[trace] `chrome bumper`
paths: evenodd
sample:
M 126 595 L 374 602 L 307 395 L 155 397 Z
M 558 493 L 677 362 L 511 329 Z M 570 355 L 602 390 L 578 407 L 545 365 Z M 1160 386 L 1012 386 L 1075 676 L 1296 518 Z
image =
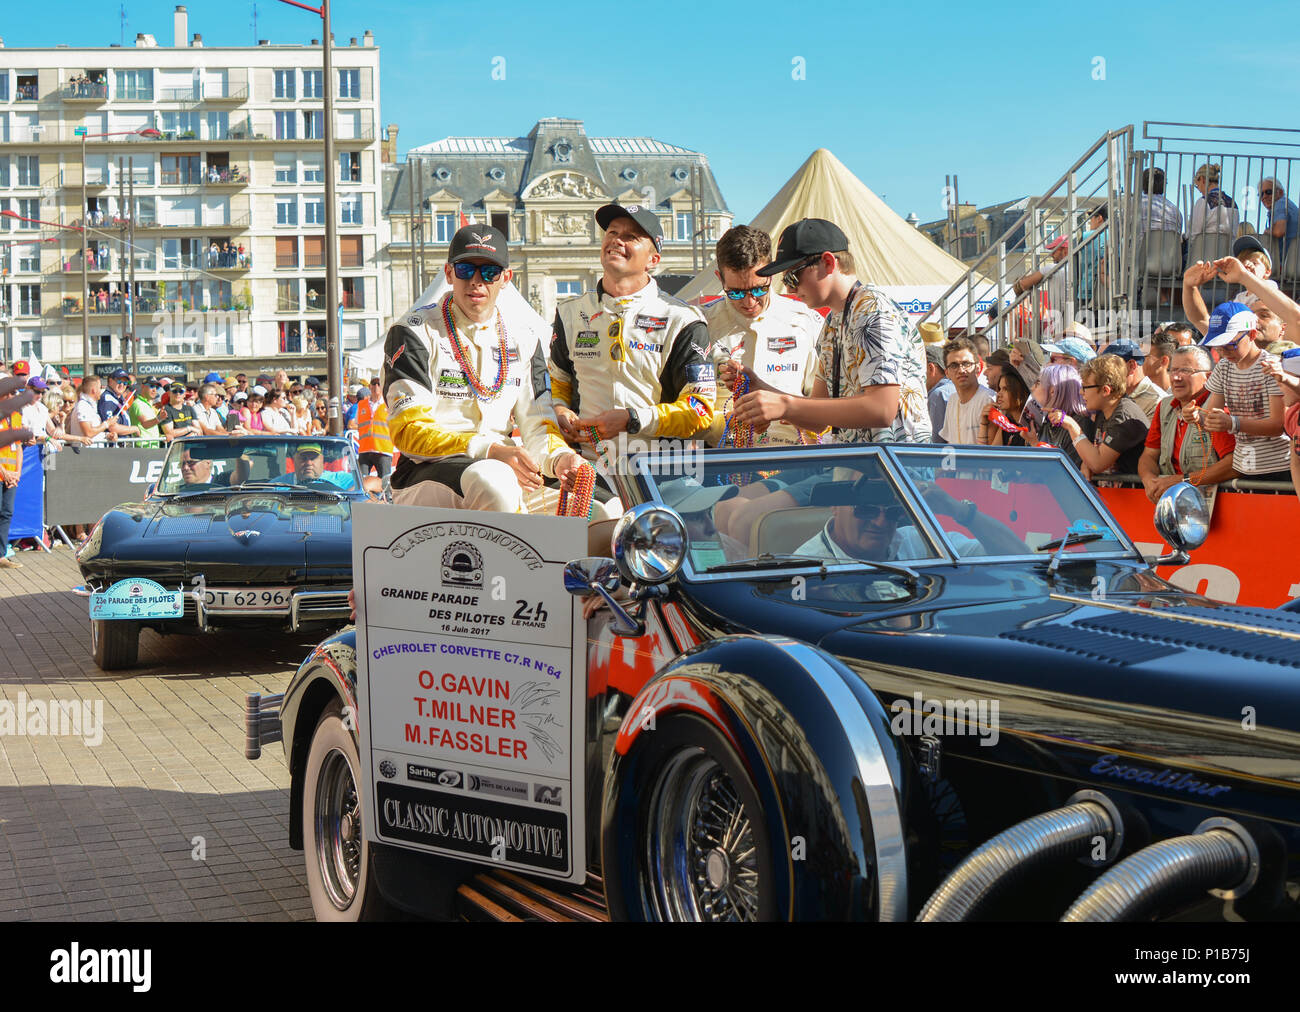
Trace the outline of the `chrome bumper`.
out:
M 245 759 L 254 760 L 260 758 L 262 745 L 282 741 L 283 731 L 280 714 L 280 709 L 284 699 L 284 694 L 263 695 L 259 693 L 247 693 L 244 706 L 245 744 Z
M 287 615 L 290 630 L 296 632 L 306 623 L 337 621 L 346 622 L 350 621 L 351 611 L 348 601 L 348 589 L 328 590 L 299 590 L 293 592 Z M 286 613 L 279 611 L 263 611 L 244 609 L 214 609 L 207 606 L 201 594 L 197 591 L 189 593 L 195 607 L 194 615 L 200 631 L 208 631 L 210 616 L 283 619 Z

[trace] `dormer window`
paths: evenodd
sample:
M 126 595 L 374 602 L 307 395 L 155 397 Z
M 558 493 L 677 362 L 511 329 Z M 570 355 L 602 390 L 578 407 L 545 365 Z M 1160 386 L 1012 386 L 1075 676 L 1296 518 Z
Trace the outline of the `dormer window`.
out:
M 679 182 L 685 182 L 687 179 L 689 174 L 687 168 L 683 166 L 677 166 L 672 173 L 673 178 Z
M 635 181 L 638 177 L 638 173 L 636 169 L 630 166 L 624 168 L 620 174 L 623 179 L 629 182 Z
M 495 182 L 499 183 L 505 180 L 505 170 L 499 166 L 492 166 L 487 173 L 488 177 Z
M 552 144 L 551 151 L 554 161 L 558 163 L 572 163 L 573 144 L 566 138 L 560 138 Z
M 444 183 L 450 180 L 452 175 L 451 170 L 444 166 L 440 166 L 434 170 L 433 176 L 439 181 Z

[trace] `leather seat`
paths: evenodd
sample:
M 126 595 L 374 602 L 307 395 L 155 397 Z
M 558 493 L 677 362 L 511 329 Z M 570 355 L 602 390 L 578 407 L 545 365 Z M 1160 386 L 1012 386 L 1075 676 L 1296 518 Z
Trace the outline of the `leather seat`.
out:
M 750 551 L 755 556 L 765 553 L 778 554 L 794 553 L 798 548 L 824 528 L 831 515 L 830 507 L 792 507 L 772 511 L 763 516 L 756 525 L 751 536 Z

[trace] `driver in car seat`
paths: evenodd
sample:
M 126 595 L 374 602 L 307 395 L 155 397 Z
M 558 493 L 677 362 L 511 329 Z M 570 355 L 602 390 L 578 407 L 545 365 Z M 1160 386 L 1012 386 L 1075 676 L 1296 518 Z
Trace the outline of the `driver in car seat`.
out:
M 884 561 L 929 559 L 935 556 L 885 478 L 861 477 L 854 481 L 836 481 L 823 483 L 813 495 L 814 505 L 831 505 L 831 517 L 823 529 L 796 549 L 793 553 L 843 561 L 872 560 Z M 978 536 L 978 540 L 944 527 L 957 554 L 963 557 L 984 554 L 1023 554 L 1028 549 L 1004 525 L 978 512 L 974 503 L 968 500 L 959 502 L 938 484 L 921 485 L 922 494 L 934 513 L 947 515 Z
M 320 443 L 301 443 L 295 448 L 292 458 L 295 470 L 267 479 L 273 483 L 306 485 L 315 482 L 323 482 L 333 485 L 342 490 L 351 491 L 356 487 L 352 474 L 348 471 L 328 471 L 324 469 L 323 447 Z

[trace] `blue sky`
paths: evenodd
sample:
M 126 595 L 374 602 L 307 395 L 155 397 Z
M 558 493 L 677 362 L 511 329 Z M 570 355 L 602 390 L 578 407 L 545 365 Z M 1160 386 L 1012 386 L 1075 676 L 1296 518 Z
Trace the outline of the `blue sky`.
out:
M 944 175 L 958 173 L 961 200 L 985 204 L 1043 190 L 1107 128 L 1153 120 L 1269 126 L 1290 126 L 1300 86 L 1300 48 L 1283 49 L 1267 26 L 1293 23 L 1295 4 L 1256 1 L 1236 8 L 1189 0 L 1170 6 L 1099 0 L 1082 6 L 1009 3 L 754 3 L 732 6 L 670 0 L 646 7 L 574 2 L 417 3 L 406 0 L 334 0 L 332 14 L 336 41 L 372 30 L 381 49 L 381 121 L 399 123 L 401 150 L 449 135 L 520 135 L 544 115 L 582 118 L 590 135 L 646 135 L 705 152 L 737 221 L 750 220 L 816 147 L 828 148 L 899 213 L 941 218 Z M 121 37 L 117 2 L 9 3 L 0 30 L 7 46 L 105 45 Z M 206 45 L 251 44 L 253 4 L 244 0 L 188 0 L 190 31 L 203 34 Z M 302 43 L 320 35 L 318 18 L 272 0 L 258 0 L 258 38 Z M 173 1 L 126 0 L 128 44 L 139 30 L 171 42 Z M 495 57 L 505 57 L 505 80 L 491 78 Z M 804 80 L 794 80 L 795 58 L 804 60 Z

